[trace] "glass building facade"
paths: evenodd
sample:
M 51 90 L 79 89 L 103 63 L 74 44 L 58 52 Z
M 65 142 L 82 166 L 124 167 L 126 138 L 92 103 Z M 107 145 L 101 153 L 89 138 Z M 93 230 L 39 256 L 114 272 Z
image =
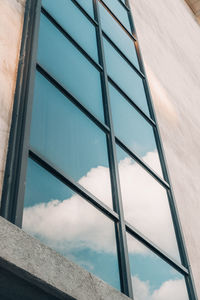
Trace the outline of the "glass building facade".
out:
M 153 300 L 166 299 L 187 300 L 192 299 L 189 290 L 189 275 L 183 252 L 180 233 L 155 118 L 129 7 L 127 1 L 117 0 L 58 0 L 43 0 L 41 8 L 37 53 L 34 75 L 34 87 L 30 133 L 27 140 L 27 153 L 24 157 L 25 161 L 25 187 L 22 183 L 24 199 L 23 216 L 21 221 L 23 229 L 30 234 L 114 287 L 136 300 Z

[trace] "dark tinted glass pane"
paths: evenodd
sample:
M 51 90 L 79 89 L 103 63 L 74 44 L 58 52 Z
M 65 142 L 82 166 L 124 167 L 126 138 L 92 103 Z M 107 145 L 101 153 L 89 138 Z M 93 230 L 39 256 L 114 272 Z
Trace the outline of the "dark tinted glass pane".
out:
M 104 6 L 100 4 L 100 12 L 101 16 L 102 28 L 105 32 L 118 47 L 127 57 L 138 69 L 139 67 L 136 51 L 135 46 L 133 41 L 125 31 L 119 24 L 108 12 L 104 7 Z
M 71 177 L 108 205 L 112 203 L 111 199 L 110 178 L 108 164 L 106 139 L 106 135 L 75 106 L 62 94 L 41 75 L 37 73 L 36 79 L 33 108 L 31 130 L 31 137 L 30 142 L 32 147 L 43 155 L 65 173 Z
M 76 0 L 87 12 L 91 17 L 94 17 L 93 6 L 93 0 Z
M 112 113 L 114 125 L 115 135 L 121 139 L 124 143 L 127 146 L 148 164 L 151 168 L 162 176 L 162 173 L 156 144 L 152 126 L 137 112 L 131 104 L 123 98 L 119 92 L 109 83 L 109 88 L 111 104 Z
M 33 161 L 29 160 L 26 183 L 25 204 L 23 218 L 23 229 L 30 234 L 39 239 L 46 244 L 71 260 L 75 262 L 104 280 L 115 287 L 119 289 L 119 275 L 117 259 L 114 224 L 110 219 L 106 217 L 99 211 L 53 176 L 48 172 L 42 168 Z
M 127 10 L 120 4 L 118 0 L 104 0 L 104 2 L 114 14 L 119 20 L 126 28 L 127 30 L 131 32 L 131 29 L 129 20 Z
M 85 50 L 98 62 L 97 46 L 96 39 L 96 33 L 95 28 L 92 24 L 72 2 L 71 0 L 61 0 L 57 1 L 51 0 L 43 0 L 42 3 L 44 7 L 58 22 Z
M 118 168 L 119 170 L 120 182 L 125 220 L 127 221 L 159 247 L 166 252 L 172 257 L 180 262 L 180 258 L 171 216 L 166 190 L 148 173 L 119 147 L 117 147 Z
M 86 58 L 72 45 L 70 41 L 66 38 L 41 14 L 38 54 L 38 60 L 40 64 L 68 90 L 93 113 L 103 120 L 102 95 L 101 91 L 100 74 Z
M 167 300 L 171 299 L 182 300 L 189 300 L 186 288 L 184 277 L 178 272 L 164 261 L 143 245 L 138 241 L 128 234 L 127 236 L 128 240 L 129 258 L 131 269 L 132 282 L 135 300 Z
M 107 70 L 109 75 L 130 98 L 147 114 L 149 114 L 149 113 L 146 96 L 145 93 L 142 79 L 134 70 L 122 57 L 110 44 L 104 37 L 104 47 L 106 60 Z

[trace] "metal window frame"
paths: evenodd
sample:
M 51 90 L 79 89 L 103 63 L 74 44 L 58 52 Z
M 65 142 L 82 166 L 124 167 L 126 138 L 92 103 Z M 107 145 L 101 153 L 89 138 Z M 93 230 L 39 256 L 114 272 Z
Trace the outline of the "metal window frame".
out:
M 140 68 L 140 70 L 133 65 L 126 56 L 105 33 L 101 28 L 101 24 L 99 12 L 99 3 L 102 3 L 122 27 L 134 43 L 138 43 L 129 3 L 127 0 L 125 5 L 121 0 L 117 0 L 127 11 L 132 31 L 132 35 L 106 5 L 103 0 L 93 0 L 94 14 L 95 18 L 94 20 L 76 0 L 71 0 L 78 8 L 96 28 L 97 44 L 100 63 L 96 62 L 74 39 L 70 34 L 66 32 L 50 14 L 43 8 L 41 9 L 41 0 L 26 0 L 24 23 L 16 87 L 11 128 L 8 149 L 6 168 L 4 178 L 1 207 L 1 215 L 16 225 L 21 226 L 26 173 L 28 156 L 76 192 L 93 205 L 108 217 L 115 222 L 115 228 L 117 245 L 121 287 L 122 292 L 133 298 L 130 269 L 126 237 L 126 231 L 139 240 L 150 249 L 177 270 L 185 276 L 189 296 L 191 300 L 197 300 L 197 297 L 185 245 L 183 240 L 183 236 L 168 173 L 153 105 L 139 48 L 137 44 L 137 52 Z M 114 210 L 111 209 L 89 192 L 69 177 L 47 160 L 28 146 L 29 139 L 34 85 L 35 73 L 37 69 L 44 76 L 61 92 L 66 96 L 88 117 L 101 129 L 105 132 L 107 139 L 108 155 L 110 168 Z M 120 146 L 123 150 L 142 166 L 145 170 L 167 190 L 168 198 L 180 253 L 183 265 L 177 262 L 138 231 L 134 227 L 124 220 L 123 208 L 120 187 L 119 177 L 116 154 L 116 144 Z M 103 101 L 106 124 L 105 124 L 97 118 L 83 105 L 61 85 L 36 62 L 36 57 L 40 16 L 41 10 L 48 18 L 73 44 L 101 74 L 101 80 L 103 96 Z M 114 133 L 111 111 L 108 85 L 109 81 L 137 111 L 153 128 L 156 142 L 164 175 L 164 180 L 158 175 L 117 137 Z M 145 114 L 126 94 L 107 74 L 103 44 L 103 37 L 105 37 L 122 57 L 143 80 L 146 95 L 150 112 L 150 117 Z

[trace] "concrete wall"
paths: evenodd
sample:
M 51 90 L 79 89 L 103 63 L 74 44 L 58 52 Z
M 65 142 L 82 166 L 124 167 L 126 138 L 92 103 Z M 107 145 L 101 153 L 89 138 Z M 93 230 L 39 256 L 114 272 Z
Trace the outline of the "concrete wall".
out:
M 0 0 L 0 195 L 1 195 L 3 179 L 7 150 L 8 139 L 9 135 L 12 112 L 14 94 L 15 90 L 16 78 L 18 63 L 19 53 L 21 41 L 21 37 L 23 22 L 24 10 L 24 6 L 25 0 Z
M 165 152 L 170 175 L 181 222 L 198 294 L 200 299 L 200 253 L 199 249 L 200 245 L 200 116 L 200 28 L 187 4 L 182 0 L 130 0 L 141 50 L 145 64 L 157 117 Z

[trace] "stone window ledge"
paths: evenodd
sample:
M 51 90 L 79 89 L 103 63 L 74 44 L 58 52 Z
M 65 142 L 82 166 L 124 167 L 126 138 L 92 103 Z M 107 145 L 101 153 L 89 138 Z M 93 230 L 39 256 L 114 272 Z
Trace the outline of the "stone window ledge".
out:
M 97 300 L 129 300 L 131 299 L 74 263 L 68 260 L 53 250 L 43 244 L 38 240 L 30 236 L 22 230 L 1 217 L 0 218 L 0 268 L 2 267 L 16 274 L 33 285 L 42 289 L 56 296 L 56 299 Z

